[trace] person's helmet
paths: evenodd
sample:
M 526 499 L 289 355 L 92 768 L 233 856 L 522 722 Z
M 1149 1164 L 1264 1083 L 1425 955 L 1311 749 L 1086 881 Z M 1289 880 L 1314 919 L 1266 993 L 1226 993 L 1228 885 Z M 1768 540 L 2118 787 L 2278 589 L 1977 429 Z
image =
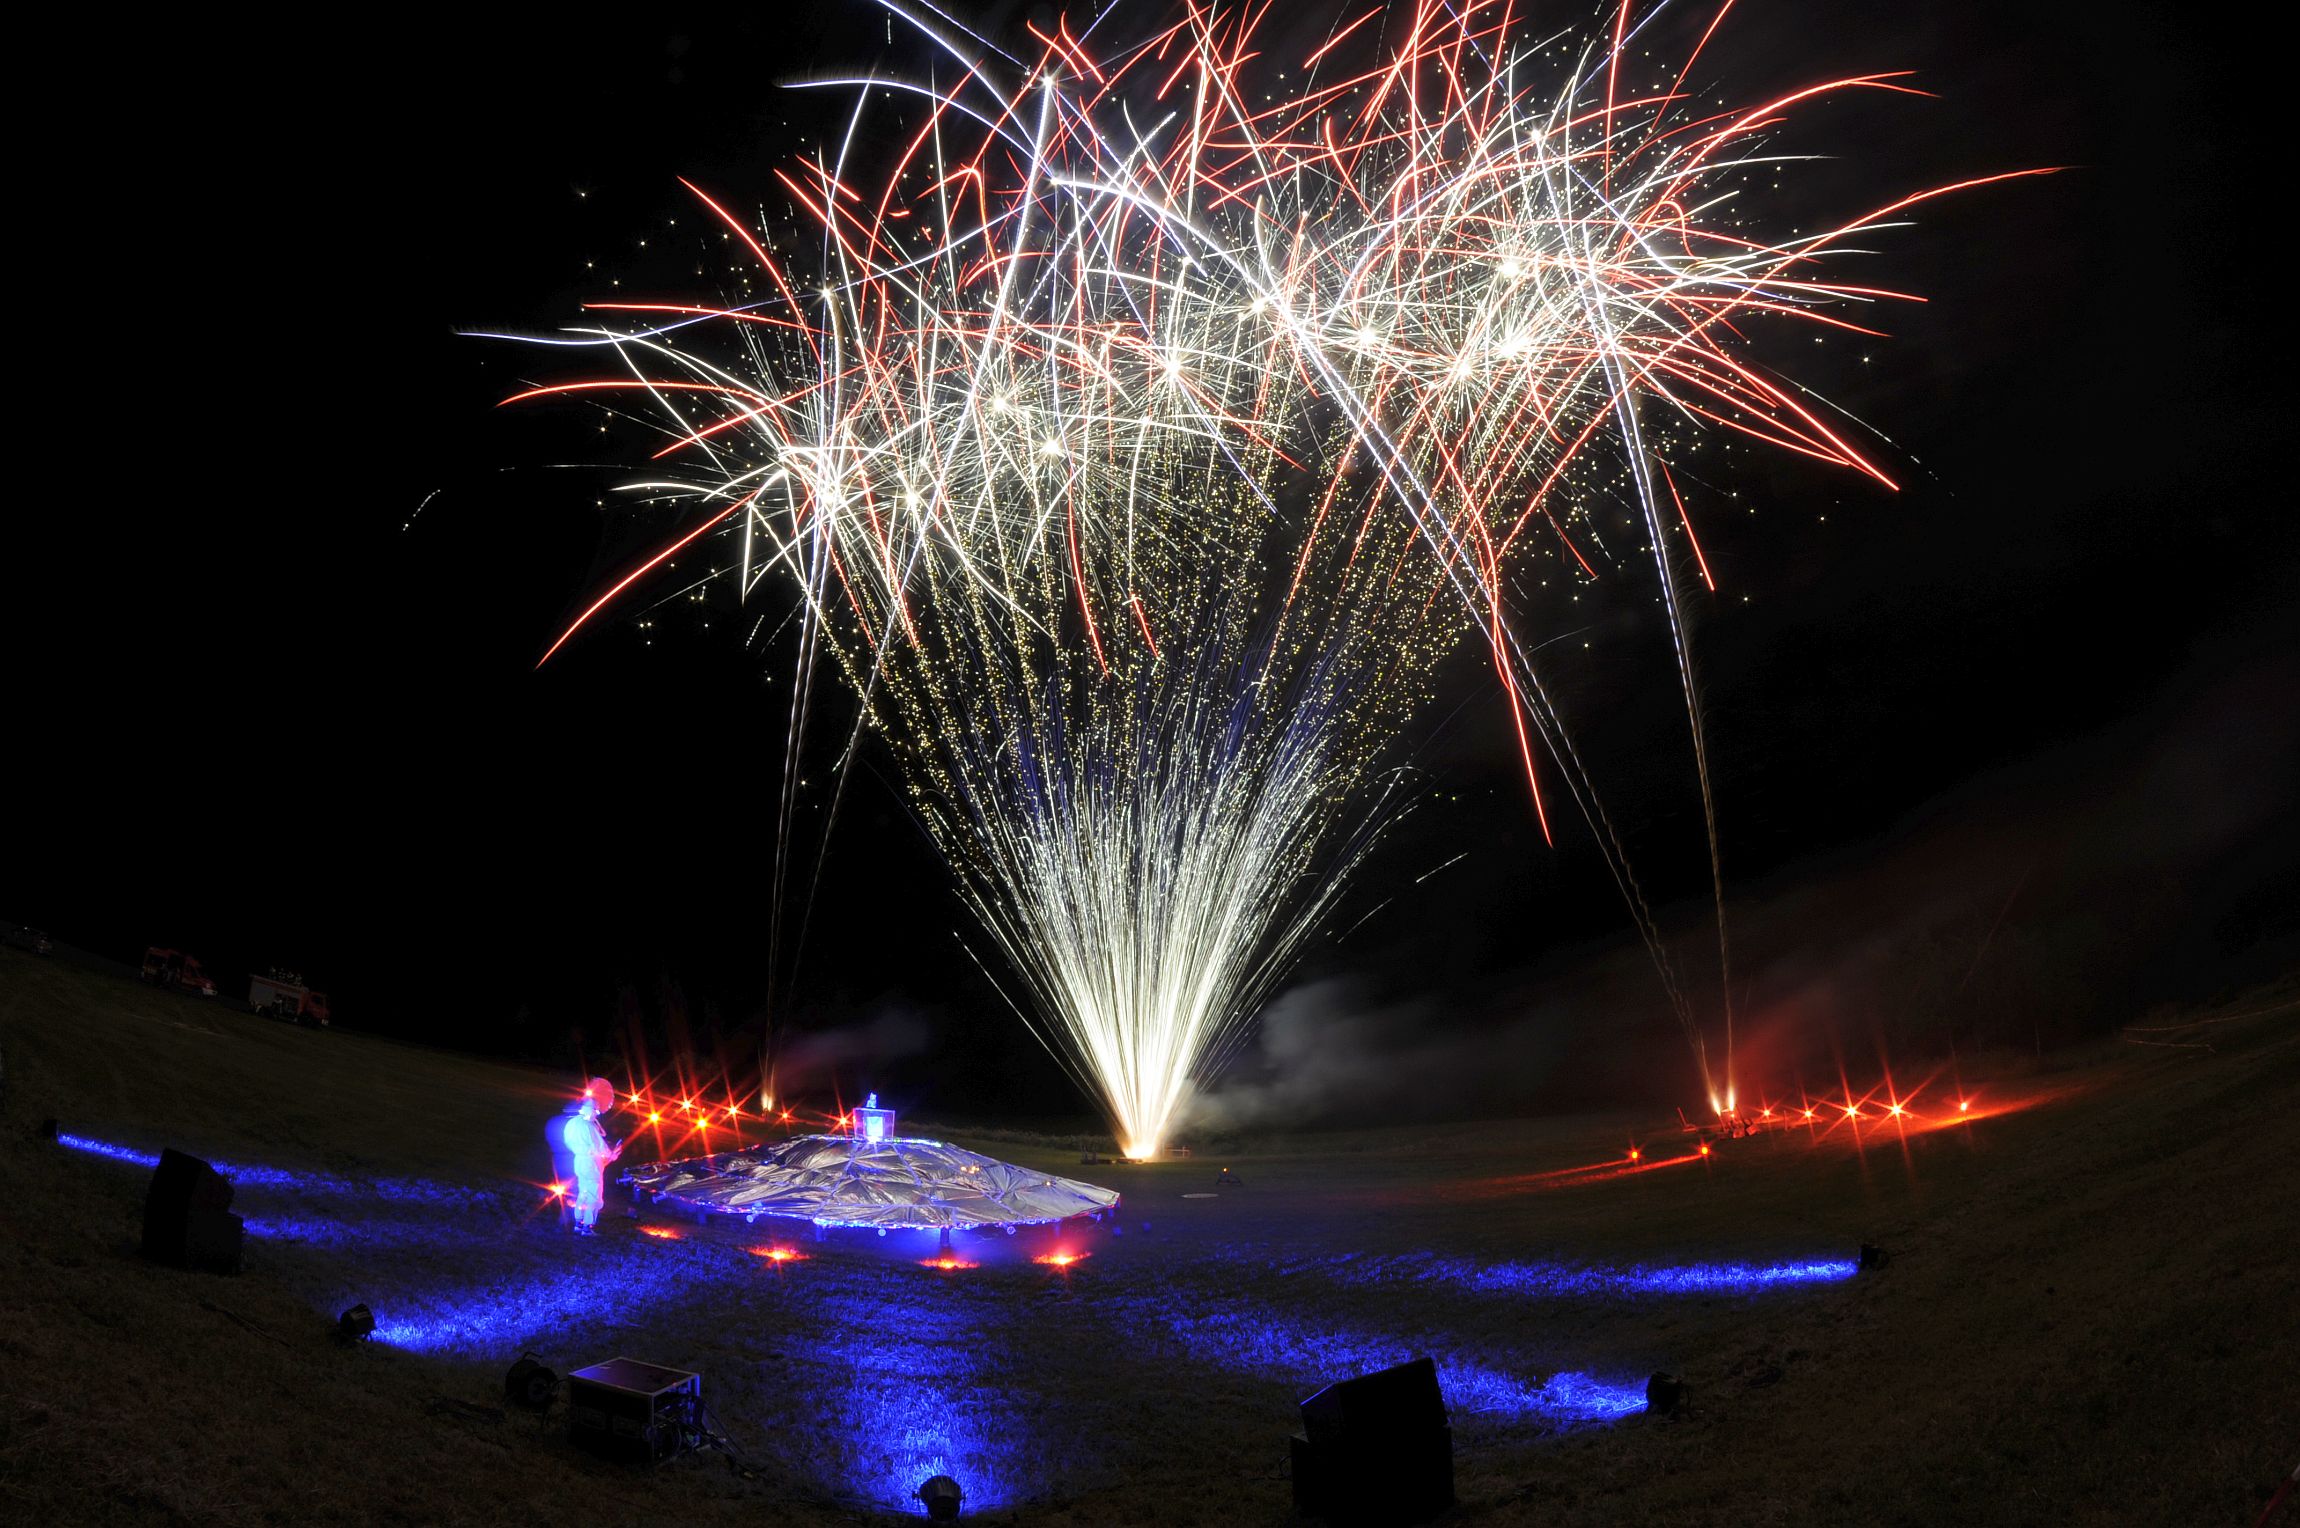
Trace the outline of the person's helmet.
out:
M 600 1113 L 611 1112 L 614 1106 L 615 1096 L 613 1086 L 607 1079 L 595 1077 L 589 1081 L 585 1090 L 588 1099 Z

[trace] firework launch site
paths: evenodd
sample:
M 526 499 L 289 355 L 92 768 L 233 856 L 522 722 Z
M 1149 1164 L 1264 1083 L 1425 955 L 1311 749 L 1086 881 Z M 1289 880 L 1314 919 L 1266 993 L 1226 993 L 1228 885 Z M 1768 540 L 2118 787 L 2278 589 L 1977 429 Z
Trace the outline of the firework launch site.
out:
M 554 1076 L 385 1041 L 293 1028 L 10 949 L 1 1012 L 0 1162 L 9 1196 L 0 1504 L 12 1522 L 81 1521 L 93 1485 L 111 1522 L 868 1522 L 920 1516 L 916 1487 L 938 1474 L 959 1482 L 967 1520 L 1024 1524 L 1289 1522 L 1286 1442 L 1299 1400 L 1328 1382 L 1428 1354 L 1450 1410 L 1460 1523 L 2191 1522 L 2247 1519 L 2278 1464 L 2242 1397 L 2288 1396 L 2300 1345 L 2285 1303 L 2300 1177 L 2265 1167 L 2300 1155 L 2300 993 L 2288 988 L 2160 1021 L 2147 1040 L 1912 1089 L 1907 1098 L 1736 1139 L 1625 1115 L 1240 1139 L 1149 1165 L 1082 1165 L 1079 1142 L 992 1131 L 974 1144 L 1005 1160 L 1121 1192 L 1118 1215 L 939 1245 L 931 1232 L 829 1236 L 609 1205 L 598 1237 L 572 1246 L 558 1225 L 531 1119 L 561 1091 Z M 505 1403 L 504 1372 L 526 1353 L 559 1372 L 622 1355 L 702 1374 L 712 1417 L 749 1474 L 704 1451 L 640 1472 L 572 1449 L 564 1404 L 539 1414 Z M 239 1277 L 157 1267 L 135 1256 L 149 1160 L 170 1145 L 222 1164 L 249 1232 Z M 1673 1415 L 1648 1409 L 1656 1371 L 1687 1387 Z M 336 1313 L 364 1303 L 374 1335 L 337 1342 Z

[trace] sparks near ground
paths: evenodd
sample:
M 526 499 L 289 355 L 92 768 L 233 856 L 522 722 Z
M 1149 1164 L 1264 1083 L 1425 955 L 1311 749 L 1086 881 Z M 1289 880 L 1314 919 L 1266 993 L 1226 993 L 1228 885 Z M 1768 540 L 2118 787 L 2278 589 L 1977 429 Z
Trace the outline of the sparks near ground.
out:
M 1874 336 L 1873 312 L 1900 295 L 1829 274 L 1915 204 L 1998 176 L 1882 199 L 1804 232 L 1778 232 L 1759 184 L 1798 162 L 1774 143 L 1798 108 L 1847 93 L 1918 93 L 1895 73 L 1851 75 L 1729 110 L 1689 85 L 1700 51 L 1661 72 L 1631 48 L 1647 15 L 1627 8 L 1562 72 L 1512 6 L 1426 4 L 1376 30 L 1348 17 L 1292 67 L 1255 30 L 1260 14 L 1191 6 L 1150 36 L 1111 40 L 1116 12 L 1021 59 L 947 21 L 887 8 L 968 64 L 961 84 L 818 81 L 858 95 L 839 153 L 773 172 L 795 222 L 755 226 L 710 188 L 688 187 L 729 238 L 737 300 L 594 304 L 591 321 L 548 343 L 611 350 L 625 374 L 525 388 L 510 401 L 611 397 L 653 407 L 665 439 L 632 494 L 673 509 L 682 529 L 583 611 L 550 650 L 706 533 L 749 599 L 770 581 L 799 605 L 793 735 L 823 660 L 848 681 L 998 955 L 1025 1017 L 1108 1112 L 1127 1156 L 1156 1156 L 1192 1091 L 1220 1069 L 1409 793 L 1395 753 L 1440 658 L 1472 639 L 1488 649 L 1546 835 L 1549 780 L 1563 782 L 1640 930 L 1718 1114 L 1737 1110 L 1731 1003 L 1705 1016 L 1676 977 L 1607 813 L 1534 659 L 1557 590 L 1649 569 L 1666 615 L 1712 867 L 1722 991 L 1733 990 L 1713 795 L 1676 553 L 1716 584 L 1695 529 L 1707 480 L 1686 470 L 1706 439 L 1734 436 L 1892 485 L 1844 419 L 1754 358 L 1751 334 L 1771 324 Z M 794 741 L 775 818 L 788 858 L 798 767 Z

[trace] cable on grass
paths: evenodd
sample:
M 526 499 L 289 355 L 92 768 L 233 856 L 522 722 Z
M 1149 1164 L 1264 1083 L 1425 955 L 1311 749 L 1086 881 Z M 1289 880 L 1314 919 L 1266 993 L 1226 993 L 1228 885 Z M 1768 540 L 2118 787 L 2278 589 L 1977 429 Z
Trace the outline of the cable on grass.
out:
M 753 1463 L 738 1450 L 715 1414 L 705 1404 L 699 1403 L 693 1430 L 703 1445 L 721 1454 L 727 1461 L 732 1472 L 745 1481 L 764 1484 L 769 1479 L 765 1469 Z M 862 1498 L 800 1488 L 792 1485 L 773 1486 L 764 1493 L 767 1499 L 794 1504 L 837 1507 L 877 1514 L 885 1511 L 882 1505 Z
M 764 1471 L 747 1460 L 736 1447 L 724 1429 L 724 1425 L 706 1405 L 697 1403 L 698 1420 L 695 1429 L 702 1443 L 722 1455 L 735 1475 L 747 1481 L 763 1481 L 766 1477 Z
M 202 1309 L 225 1317 L 247 1330 L 282 1346 L 289 1346 L 287 1339 L 251 1320 L 218 1304 L 203 1298 L 198 1303 Z
M 425 1400 L 424 1409 L 427 1415 L 452 1415 L 468 1420 L 483 1421 L 500 1424 L 504 1417 L 502 1409 L 459 1398 L 440 1395 L 435 1395 Z

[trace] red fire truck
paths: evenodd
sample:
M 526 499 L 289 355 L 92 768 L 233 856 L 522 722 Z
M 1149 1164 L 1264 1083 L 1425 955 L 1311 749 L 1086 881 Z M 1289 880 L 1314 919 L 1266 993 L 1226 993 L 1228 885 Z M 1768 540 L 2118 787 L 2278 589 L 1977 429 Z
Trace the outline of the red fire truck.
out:
M 216 992 L 215 984 L 206 974 L 197 958 L 174 949 L 149 947 L 145 953 L 141 973 L 142 980 L 151 984 L 212 998 Z
M 251 978 L 249 1000 L 251 1008 L 258 1014 L 290 1021 L 306 1027 L 326 1027 L 330 1021 L 326 995 L 305 985 L 299 973 L 275 969 L 267 974 Z

